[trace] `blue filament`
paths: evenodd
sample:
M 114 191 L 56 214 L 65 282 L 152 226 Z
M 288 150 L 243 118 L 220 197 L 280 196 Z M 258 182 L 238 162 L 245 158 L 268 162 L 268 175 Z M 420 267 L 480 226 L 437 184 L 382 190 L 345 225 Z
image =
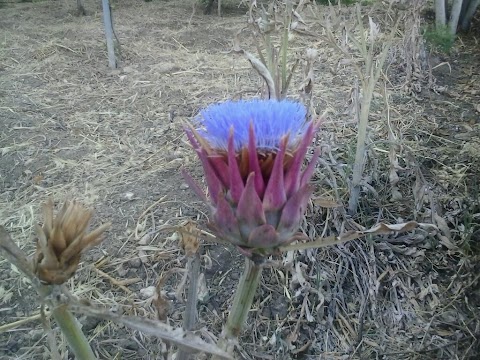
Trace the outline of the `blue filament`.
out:
M 248 145 L 250 123 L 254 125 L 257 149 L 270 150 L 278 150 L 281 140 L 284 136 L 289 135 L 289 141 L 286 147 L 294 147 L 305 132 L 308 126 L 306 119 L 306 109 L 301 103 L 287 100 L 242 100 L 240 101 L 229 101 L 211 105 L 203 110 L 195 119 L 199 128 L 200 135 L 215 149 L 227 149 L 231 129 L 233 128 L 234 143 L 236 152 Z

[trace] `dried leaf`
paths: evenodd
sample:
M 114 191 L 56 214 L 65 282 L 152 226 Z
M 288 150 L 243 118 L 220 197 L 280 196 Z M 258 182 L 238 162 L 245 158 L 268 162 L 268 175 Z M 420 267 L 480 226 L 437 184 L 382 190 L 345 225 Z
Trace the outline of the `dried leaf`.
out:
M 312 199 L 313 204 L 325 208 L 337 208 L 341 206 L 341 204 L 338 204 L 334 199 L 323 197 L 319 197 Z
M 370 27 L 369 40 L 372 42 L 376 41 L 375 40 L 378 36 L 380 32 L 379 26 L 375 23 L 371 17 L 369 15 L 369 29 Z
M 22 271 L 33 283 L 36 277 L 34 274 L 33 268 L 31 264 L 28 260 L 27 255 L 17 246 L 3 226 L 0 226 L 0 251 L 3 256 L 12 264 L 21 271 Z
M 148 256 L 145 250 L 148 250 L 147 246 L 142 246 L 148 244 L 148 243 L 151 239 L 151 234 L 149 233 L 147 233 L 141 237 L 138 243 L 141 246 L 137 246 L 138 254 L 138 256 L 141 262 L 144 264 L 148 262 Z
M 434 212 L 433 217 L 433 218 L 435 222 L 442 234 L 437 234 L 437 236 L 440 240 L 440 243 L 446 247 L 450 250 L 456 250 L 457 246 L 452 242 L 452 238 L 450 228 L 449 228 L 447 223 L 441 216 Z
M 233 359 L 230 355 L 213 344 L 208 343 L 199 337 L 190 332 L 187 332 L 182 329 L 172 327 L 159 321 L 144 318 L 128 316 L 123 316 L 104 310 L 97 309 L 92 307 L 76 304 L 69 304 L 70 309 L 75 312 L 79 312 L 88 316 L 92 316 L 124 325 L 144 333 L 158 337 L 165 341 L 176 345 L 187 350 L 195 352 L 199 351 L 215 355 L 223 359 Z
M 391 188 L 391 201 L 394 202 L 401 200 L 403 197 L 402 193 L 400 192 L 398 187 L 395 186 Z
M 203 302 L 208 298 L 209 294 L 208 286 L 207 286 L 205 277 L 204 273 L 201 273 L 199 276 L 198 280 L 197 295 L 199 301 Z
M 364 236 L 370 234 L 375 235 L 388 234 L 394 232 L 405 232 L 410 231 L 419 226 L 419 223 L 413 221 L 409 221 L 411 222 L 389 225 L 391 224 L 386 224 L 382 223 L 378 224 L 370 229 L 362 231 L 358 231 L 348 232 L 345 234 L 339 236 L 338 239 L 343 242 L 343 241 L 347 241 L 359 238 L 359 237 Z
M 291 282 L 294 283 L 298 283 L 302 288 L 305 286 L 306 282 L 306 280 L 303 274 L 303 273 L 300 262 L 297 262 L 294 269 L 292 269 L 292 277 Z
M 267 67 L 258 59 L 252 54 L 246 51 L 243 51 L 245 55 L 250 62 L 252 66 L 259 74 L 263 78 L 266 83 L 269 95 L 269 98 L 275 98 L 276 94 L 276 88 L 275 83 L 271 74 Z
M 374 235 L 388 234 L 394 232 L 398 232 L 398 233 L 410 231 L 418 227 L 429 229 L 436 228 L 434 224 L 418 223 L 414 221 L 409 221 L 411 222 L 390 225 L 388 224 L 380 223 L 368 230 L 356 231 L 349 231 L 339 236 L 330 236 L 326 238 L 319 238 L 311 242 L 299 243 L 282 247 L 280 247 L 280 251 L 303 250 L 313 248 L 320 248 L 338 244 L 357 239 L 369 234 Z
M 424 202 L 424 198 L 426 191 L 426 187 L 423 181 L 421 174 L 417 171 L 415 183 L 413 190 L 413 194 L 415 202 L 415 213 L 417 213 L 422 207 Z
M 159 321 L 166 322 L 169 309 L 170 309 L 170 302 L 160 293 L 156 293 L 155 297 L 153 299 L 152 303 L 154 306 L 157 312 L 157 317 Z
M 185 252 L 188 257 L 194 256 L 198 250 L 200 245 L 200 242 L 197 236 L 199 232 L 197 228 L 195 222 L 189 221 L 179 229 L 180 237 L 180 245 Z

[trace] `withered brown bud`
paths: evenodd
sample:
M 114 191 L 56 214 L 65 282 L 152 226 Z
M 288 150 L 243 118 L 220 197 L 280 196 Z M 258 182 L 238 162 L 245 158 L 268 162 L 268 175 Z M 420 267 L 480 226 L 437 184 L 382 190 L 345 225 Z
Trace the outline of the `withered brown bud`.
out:
M 34 262 L 35 273 L 42 282 L 50 284 L 62 284 L 74 275 L 80 261 L 82 252 L 98 244 L 103 240 L 101 235 L 111 224 L 104 224 L 87 234 L 87 228 L 92 215 L 92 212 L 74 201 L 66 201 L 60 211 L 54 219 L 53 212 L 53 201 L 50 199 L 44 207 L 43 211 L 45 220 L 43 226 L 36 225 L 37 243 L 37 247 Z

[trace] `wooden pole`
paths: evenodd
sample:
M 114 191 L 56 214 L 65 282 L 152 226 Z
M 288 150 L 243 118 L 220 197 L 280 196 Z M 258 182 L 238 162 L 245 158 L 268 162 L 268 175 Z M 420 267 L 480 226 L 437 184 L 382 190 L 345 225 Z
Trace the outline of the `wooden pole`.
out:
M 117 61 L 115 53 L 114 34 L 112 18 L 109 0 L 102 0 L 103 16 L 104 21 L 105 31 L 107 46 L 109 65 L 113 69 L 117 68 Z

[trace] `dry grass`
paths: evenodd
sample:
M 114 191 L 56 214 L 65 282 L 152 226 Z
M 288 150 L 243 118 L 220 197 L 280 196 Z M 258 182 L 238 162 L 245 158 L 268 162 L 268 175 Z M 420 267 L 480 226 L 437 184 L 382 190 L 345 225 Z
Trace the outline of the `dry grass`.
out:
M 166 311 L 170 324 L 181 327 L 184 298 L 176 294 L 187 261 L 171 228 L 191 219 L 204 222 L 206 209 L 190 194 L 178 170 L 183 165 L 200 177 L 197 161 L 182 136 L 182 123 L 192 118 L 201 107 L 220 99 L 257 96 L 261 82 L 246 60 L 230 51 L 235 33 L 245 25 L 244 11 L 231 4 L 222 17 L 191 15 L 191 3 L 115 1 L 113 13 L 123 59 L 120 70 L 108 70 L 99 3 L 86 0 L 87 17 L 73 17 L 75 3 L 47 1 L 21 4 L 2 9 L 0 64 L 0 117 L 5 125 L 0 131 L 0 220 L 24 250 L 33 254 L 32 228 L 39 219 L 40 207 L 51 194 L 58 200 L 72 196 L 95 210 L 94 222 L 112 221 L 113 225 L 100 249 L 87 255 L 69 289 L 84 300 L 130 315 L 156 317 L 154 285 L 166 274 L 162 295 L 170 303 Z M 245 358 L 286 359 L 294 357 L 333 359 L 472 359 L 479 355 L 478 228 L 477 177 L 479 136 L 474 105 L 479 103 L 479 72 L 473 65 L 479 58 L 466 38 L 460 63 L 450 63 L 455 73 L 447 74 L 445 60 L 432 56 L 432 77 L 415 56 L 415 36 L 402 29 L 395 45 L 385 83 L 375 92 L 371 116 L 366 174 L 358 217 L 347 217 L 342 207 L 330 209 L 312 205 L 302 227 L 312 238 L 370 226 L 378 221 L 393 222 L 412 220 L 435 223 L 439 230 L 432 234 L 419 230 L 406 235 L 377 237 L 324 249 L 285 254 L 282 265 L 264 272 L 263 284 L 242 342 Z M 315 181 L 318 197 L 327 197 L 347 205 L 349 166 L 354 156 L 356 92 L 352 67 L 322 39 L 315 8 L 305 7 L 303 14 L 308 26 L 291 41 L 291 52 L 301 54 L 310 46 L 320 53 L 312 102 L 318 113 L 329 110 L 318 143 L 324 150 Z M 40 359 L 49 357 L 33 293 L 20 274 L 0 259 L 1 324 L 30 319 L 0 335 L 0 355 L 9 358 Z M 240 272 L 234 264 L 243 263 L 233 249 L 207 245 L 203 248 L 199 330 L 219 334 Z M 105 321 L 82 318 L 87 335 L 101 358 L 155 358 L 169 349 L 152 338 Z M 451 80 L 448 90 L 438 95 L 431 91 L 418 92 L 420 86 L 440 91 Z M 383 8 L 370 13 L 386 26 Z M 241 45 L 253 50 L 252 39 L 243 36 Z M 302 76 L 300 68 L 291 89 L 299 88 Z M 347 10 L 341 14 L 346 22 L 353 13 Z

